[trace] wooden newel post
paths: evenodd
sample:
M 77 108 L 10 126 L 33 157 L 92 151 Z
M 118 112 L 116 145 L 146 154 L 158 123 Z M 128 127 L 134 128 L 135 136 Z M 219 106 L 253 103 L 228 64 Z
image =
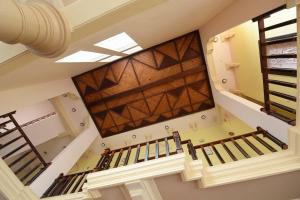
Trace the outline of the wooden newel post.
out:
M 174 131 L 173 134 L 173 138 L 176 145 L 176 152 L 178 153 L 182 153 L 183 151 L 181 143 L 181 139 L 178 131 Z

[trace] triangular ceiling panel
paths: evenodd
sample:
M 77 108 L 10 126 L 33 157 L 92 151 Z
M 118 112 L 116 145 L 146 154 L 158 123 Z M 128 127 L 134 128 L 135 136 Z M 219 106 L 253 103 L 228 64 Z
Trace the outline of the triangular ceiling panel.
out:
M 211 108 L 214 106 L 209 83 L 205 61 L 201 47 L 199 32 L 195 31 L 170 41 L 161 44 L 131 55 L 100 67 L 84 73 L 73 78 L 86 106 L 92 117 L 102 137 L 107 137 L 174 118 Z
M 153 68 L 157 68 L 156 67 L 155 59 L 154 59 L 152 51 L 143 51 L 145 52 L 138 53 L 138 54 L 134 56 L 134 59 Z

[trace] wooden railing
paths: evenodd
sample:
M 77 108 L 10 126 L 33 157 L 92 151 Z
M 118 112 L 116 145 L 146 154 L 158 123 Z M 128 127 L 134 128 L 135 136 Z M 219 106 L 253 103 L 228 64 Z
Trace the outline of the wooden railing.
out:
M 81 191 L 83 185 L 86 180 L 86 177 L 88 173 L 106 170 L 111 168 L 115 168 L 128 165 L 130 157 L 133 155 L 132 152 L 135 151 L 133 159 L 130 164 L 138 163 L 172 155 L 183 152 L 181 139 L 178 132 L 174 132 L 172 136 L 151 141 L 114 150 L 106 149 L 102 155 L 94 169 L 92 170 L 64 176 L 61 174 L 53 183 L 47 191 L 43 194 L 42 198 L 61 195 L 68 194 Z M 154 156 L 150 156 L 150 145 L 155 144 L 155 152 Z M 174 151 L 170 151 L 170 142 L 174 142 L 175 147 Z M 160 152 L 160 143 L 164 144 L 164 153 Z M 143 155 L 141 153 L 143 147 L 145 151 Z
M 268 49 L 279 45 L 290 44 L 294 43 L 295 49 L 297 48 L 296 44 L 297 38 L 297 33 L 279 36 L 271 38 L 266 38 L 266 32 L 274 30 L 290 25 L 297 23 L 297 19 L 293 19 L 270 26 L 266 27 L 265 26 L 264 20 L 269 17 L 273 14 L 280 11 L 285 9 L 287 7 L 284 5 L 253 19 L 253 21 L 258 21 L 259 35 L 259 42 L 260 58 L 262 75 L 263 79 L 264 97 L 264 107 L 263 111 L 292 125 L 295 125 L 296 109 L 291 106 L 292 103 L 281 103 L 284 102 L 296 102 L 296 97 L 292 95 L 285 93 L 286 89 L 292 90 L 296 93 L 297 86 L 295 82 L 291 82 L 291 77 L 297 77 L 297 68 L 279 67 L 271 67 L 269 64 L 270 59 L 281 59 L 285 60 L 290 59 L 297 58 L 297 53 L 288 53 L 284 52 L 279 54 L 272 54 L 268 53 Z M 284 91 L 279 91 L 275 88 L 284 88 Z M 280 99 L 280 102 L 276 102 L 275 98 Z M 275 89 L 270 89 L 271 86 Z
M 193 160 L 197 160 L 200 158 L 207 162 L 209 166 L 216 165 L 207 151 L 209 147 L 218 159 L 223 164 L 227 162 L 224 156 L 225 153 L 229 155 L 233 162 L 234 161 L 240 160 L 235 151 L 238 150 L 246 158 L 250 158 L 251 156 L 247 149 L 240 143 L 243 142 L 259 155 L 264 155 L 264 150 L 261 150 L 260 147 L 251 142 L 250 137 L 251 137 L 260 143 L 263 147 L 268 149 L 270 152 L 274 152 L 278 151 L 273 146 L 274 144 L 278 146 L 283 149 L 287 149 L 287 145 L 276 138 L 263 129 L 258 128 L 257 131 L 208 143 L 194 146 L 190 140 L 186 140 L 182 141 L 178 132 L 173 132 L 173 136 L 159 139 L 114 150 L 106 149 L 102 155 L 94 169 L 92 170 L 64 176 L 62 174 L 56 179 L 48 190 L 44 193 L 43 197 L 48 197 L 73 193 L 76 192 L 80 192 L 88 174 L 94 172 L 101 171 L 137 163 L 143 162 L 181 153 L 186 149 Z M 150 146 L 154 147 L 153 155 L 150 155 Z M 236 149 L 232 149 L 228 143 L 232 143 Z M 266 138 L 272 142 L 273 144 L 269 144 L 266 140 Z M 161 151 L 160 147 L 165 147 Z
M 2 130 L 0 134 L 0 149 L 3 154 L 2 158 L 8 165 L 20 180 L 23 184 L 28 185 L 34 181 L 49 165 L 45 161 L 26 135 L 22 128 L 15 119 L 13 115 L 16 112 L 13 112 L 0 116 L 0 118 L 6 120 L 0 124 L 0 130 Z M 27 150 L 23 149 L 27 148 Z
M 216 141 L 209 143 L 193 146 L 191 142 L 192 141 L 188 141 L 188 146 L 189 152 L 193 159 L 197 160 L 199 156 L 197 156 L 197 149 L 201 150 L 203 156 L 203 160 L 207 162 L 210 167 L 216 164 L 223 164 L 228 162 L 241 160 L 237 158 L 238 152 L 246 159 L 251 158 L 250 150 L 257 154 L 253 156 L 259 156 L 265 154 L 262 148 L 266 149 L 270 152 L 277 152 L 276 148 L 273 146 L 276 145 L 283 149 L 287 149 L 288 146 L 284 143 L 261 128 L 259 126 L 256 131 L 245 134 L 232 137 L 221 140 Z M 210 155 L 215 155 L 218 161 L 213 162 Z M 229 156 L 231 160 L 227 160 L 224 158 L 226 153 Z M 250 141 L 256 141 L 257 145 L 253 142 Z M 267 139 L 271 142 L 267 142 L 266 138 Z

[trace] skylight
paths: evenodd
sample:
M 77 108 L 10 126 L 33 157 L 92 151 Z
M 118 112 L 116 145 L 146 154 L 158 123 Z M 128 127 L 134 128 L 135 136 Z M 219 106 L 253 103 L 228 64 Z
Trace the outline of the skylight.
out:
M 123 56 L 111 56 L 107 58 L 99 61 L 100 62 L 111 62 L 116 60 L 122 57 Z
M 137 43 L 128 35 L 124 32 L 119 34 L 118 34 L 102 41 L 98 43 L 95 44 L 95 46 L 96 46 L 108 49 L 115 51 L 121 52 L 130 48 L 137 46 Z
M 65 57 L 61 59 L 56 61 L 58 63 L 70 63 L 87 62 L 95 62 L 102 59 L 109 57 L 109 55 L 100 53 L 85 51 L 79 51 L 75 53 Z
M 125 51 L 121 52 L 127 54 L 132 54 L 141 50 L 143 50 L 143 48 L 139 46 L 135 46 L 137 47 L 134 47 Z

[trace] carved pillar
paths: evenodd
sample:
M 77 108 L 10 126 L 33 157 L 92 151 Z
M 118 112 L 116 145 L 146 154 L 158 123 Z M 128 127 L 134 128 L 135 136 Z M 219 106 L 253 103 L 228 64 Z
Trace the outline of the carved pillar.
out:
M 67 48 L 70 41 L 70 29 L 69 25 L 60 12 L 53 6 L 45 1 L 32 1 L 28 3 L 19 3 L 14 0 L 0 0 L 0 40 L 6 43 L 13 44 L 20 43 L 24 45 L 35 54 L 46 57 L 55 57 L 63 53 Z

